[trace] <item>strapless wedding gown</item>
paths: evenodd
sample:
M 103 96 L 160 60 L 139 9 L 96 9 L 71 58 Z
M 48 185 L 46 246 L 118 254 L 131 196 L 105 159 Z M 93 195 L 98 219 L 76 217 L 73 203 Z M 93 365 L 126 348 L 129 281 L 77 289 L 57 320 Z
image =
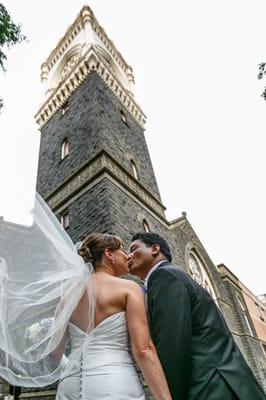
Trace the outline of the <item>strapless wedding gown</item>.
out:
M 129 351 L 129 339 L 125 311 L 114 314 L 103 321 L 90 333 L 86 334 L 76 326 L 70 323 L 69 326 L 69 332 L 71 351 L 68 362 L 62 375 L 58 387 L 56 400 L 111 400 L 145 400 L 143 388 L 140 382 L 131 357 Z

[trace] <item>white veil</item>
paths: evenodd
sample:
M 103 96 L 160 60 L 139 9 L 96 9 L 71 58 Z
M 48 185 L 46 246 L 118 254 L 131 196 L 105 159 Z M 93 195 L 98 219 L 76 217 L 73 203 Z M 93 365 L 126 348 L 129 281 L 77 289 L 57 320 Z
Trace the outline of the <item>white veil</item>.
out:
M 42 198 L 37 193 L 34 209 L 31 213 L 33 222 L 30 227 L 7 222 L 2 218 L 0 222 L 0 376 L 13 385 L 27 387 L 46 386 L 60 379 L 62 360 L 67 334 L 67 325 L 72 313 L 86 289 L 89 297 L 89 321 L 88 332 L 92 330 L 94 325 L 94 303 L 93 270 L 91 264 L 85 264 L 83 260 L 77 253 L 74 245 Z

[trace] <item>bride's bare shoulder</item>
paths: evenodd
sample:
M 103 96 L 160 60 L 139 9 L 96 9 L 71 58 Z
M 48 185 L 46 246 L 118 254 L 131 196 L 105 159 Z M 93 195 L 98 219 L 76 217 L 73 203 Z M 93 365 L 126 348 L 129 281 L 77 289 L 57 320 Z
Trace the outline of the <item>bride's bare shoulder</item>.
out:
M 136 282 L 130 279 L 117 278 L 122 286 L 129 291 L 137 291 L 137 292 L 141 291 L 141 289 L 140 285 Z
M 112 276 L 107 276 L 106 279 L 98 281 L 98 284 L 104 284 L 105 287 L 110 287 L 111 284 L 113 293 L 114 289 L 119 291 L 119 289 L 122 290 L 127 293 L 133 292 L 137 293 L 141 292 L 141 288 L 139 284 L 133 280 L 131 279 L 123 278 Z

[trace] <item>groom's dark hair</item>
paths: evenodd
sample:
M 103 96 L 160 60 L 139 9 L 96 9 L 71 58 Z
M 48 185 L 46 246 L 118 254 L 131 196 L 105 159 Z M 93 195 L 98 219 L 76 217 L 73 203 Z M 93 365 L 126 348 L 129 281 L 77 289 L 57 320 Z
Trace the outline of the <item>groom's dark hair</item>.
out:
M 166 240 L 159 235 L 159 234 L 151 232 L 143 233 L 144 232 L 141 232 L 134 234 L 131 240 L 132 242 L 136 240 L 140 240 L 141 241 L 148 246 L 151 246 L 156 244 L 160 245 L 160 251 L 171 263 L 172 257 L 171 252 L 168 244 Z

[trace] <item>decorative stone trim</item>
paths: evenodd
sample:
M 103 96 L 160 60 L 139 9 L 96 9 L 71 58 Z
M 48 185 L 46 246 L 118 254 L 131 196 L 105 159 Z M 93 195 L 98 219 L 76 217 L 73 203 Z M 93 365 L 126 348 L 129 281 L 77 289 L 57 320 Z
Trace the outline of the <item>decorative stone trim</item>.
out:
M 87 163 L 81 167 L 79 171 L 75 173 L 66 180 L 52 193 L 46 198 L 46 200 L 51 209 L 56 210 L 68 199 L 73 196 L 78 192 L 80 193 L 82 188 L 88 185 L 91 181 L 96 179 L 100 175 L 106 172 L 111 176 L 135 196 L 148 206 L 148 208 L 161 217 L 164 218 L 164 212 L 165 208 L 151 193 L 132 177 L 132 175 L 118 164 L 109 154 L 103 151 Z
M 104 62 L 100 59 L 94 46 L 92 46 L 83 57 L 79 59 L 79 61 L 76 60 L 76 64 L 74 68 L 66 77 L 45 102 L 38 111 L 35 117 L 36 121 L 40 128 L 44 126 L 48 121 L 68 99 L 87 77 L 91 72 L 96 72 L 123 105 L 143 128 L 146 121 L 146 117 L 139 106 L 132 97 L 129 92 L 125 90 L 113 73 L 108 69 Z
M 79 17 L 75 22 L 68 30 L 64 36 L 59 42 L 55 49 L 52 52 L 48 58 L 43 64 L 47 69 L 47 72 L 51 70 L 54 65 L 59 59 L 63 54 L 70 44 L 75 38 L 82 28 L 82 22 Z
M 107 179 L 115 185 L 122 191 L 131 199 L 138 204 L 141 208 L 147 212 L 147 215 L 151 216 L 164 226 L 168 230 L 168 221 L 163 217 L 150 208 L 137 197 L 116 179 L 114 179 L 112 175 L 107 172 L 104 172 L 98 176 L 90 181 L 79 191 L 77 193 L 70 197 L 64 202 L 60 205 L 55 210 L 56 215 L 60 215 L 67 207 L 70 207 L 73 202 L 84 194 L 89 190 L 102 181 L 102 180 Z
M 56 395 L 56 390 L 48 390 L 44 391 L 28 392 L 21 393 L 19 397 L 21 399 L 39 398 L 46 397 L 51 397 Z
M 200 285 L 207 290 L 214 300 L 216 301 L 218 292 L 216 285 L 207 263 L 205 262 L 204 258 L 191 240 L 186 244 L 185 255 L 185 261 L 188 272 L 193 279 Z
M 73 24 L 68 28 L 64 36 L 59 42 L 54 50 L 50 54 L 44 64 L 48 68 L 48 72 L 50 70 L 63 54 L 81 30 L 85 27 L 86 23 L 90 23 L 94 31 L 103 43 L 113 58 L 130 78 L 132 74 L 132 69 L 126 62 L 119 51 L 116 48 L 114 44 L 108 37 L 104 30 L 99 24 L 93 12 L 89 6 L 84 6 L 81 10 Z
M 50 119 L 87 77 L 91 72 L 96 72 L 124 106 L 132 115 L 143 128 L 146 121 L 146 117 L 139 106 L 133 98 L 132 85 L 134 82 L 133 70 L 126 62 L 113 43 L 108 37 L 103 29 L 97 21 L 91 9 L 87 6 L 83 7 L 75 21 L 68 29 L 64 36 L 42 65 L 41 70 L 41 79 L 46 87 L 44 104 L 40 108 L 35 117 L 37 123 L 41 128 Z

